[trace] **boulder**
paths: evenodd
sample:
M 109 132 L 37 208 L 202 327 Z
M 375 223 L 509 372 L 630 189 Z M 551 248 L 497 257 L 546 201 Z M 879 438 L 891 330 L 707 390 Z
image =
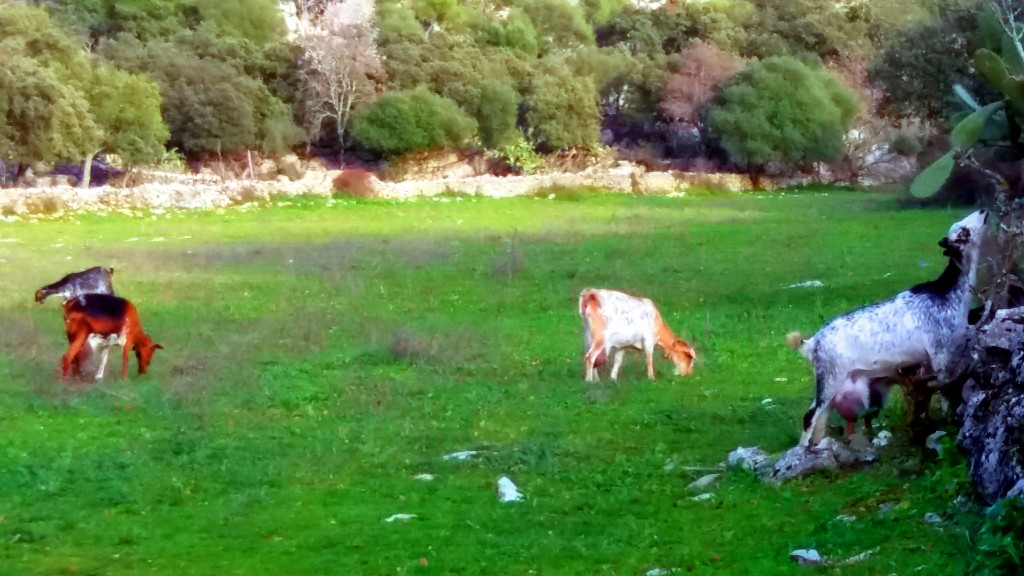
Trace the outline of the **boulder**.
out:
M 970 346 L 973 365 L 963 391 L 964 403 L 957 412 L 962 424 L 956 443 L 967 454 L 971 479 L 980 492 L 991 502 L 1004 497 L 1024 478 L 1024 426 L 1024 306 L 997 311 L 992 321 L 974 329 L 970 335 Z
M 278 169 L 279 173 L 294 181 L 301 180 L 305 174 L 306 170 L 297 156 L 293 154 L 288 154 L 279 159 L 278 164 Z

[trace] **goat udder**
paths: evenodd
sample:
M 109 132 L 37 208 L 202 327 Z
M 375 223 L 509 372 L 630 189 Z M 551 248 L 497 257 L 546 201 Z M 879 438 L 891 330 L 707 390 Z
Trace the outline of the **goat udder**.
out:
M 842 418 L 848 421 L 855 421 L 867 411 L 867 407 L 861 394 L 851 390 L 849 391 L 840 392 L 832 401 L 833 406 Z

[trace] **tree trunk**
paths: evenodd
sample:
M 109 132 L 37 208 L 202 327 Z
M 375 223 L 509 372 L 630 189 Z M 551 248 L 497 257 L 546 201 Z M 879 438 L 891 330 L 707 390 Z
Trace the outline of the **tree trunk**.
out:
M 14 186 L 19 186 L 25 173 L 26 173 L 29 167 L 27 163 L 19 162 L 18 161 L 13 182 Z
M 79 187 L 83 189 L 88 189 L 91 181 L 91 166 L 96 153 L 97 152 L 90 152 L 85 157 L 83 164 L 81 180 L 80 179 Z

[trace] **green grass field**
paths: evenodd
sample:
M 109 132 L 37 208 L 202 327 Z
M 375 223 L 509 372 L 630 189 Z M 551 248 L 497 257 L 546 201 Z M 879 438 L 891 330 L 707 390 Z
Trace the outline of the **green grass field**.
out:
M 949 513 L 948 472 L 901 442 L 875 467 L 768 487 L 743 470 L 727 471 L 706 501 L 692 501 L 686 486 L 740 445 L 780 451 L 794 445 L 813 390 L 809 366 L 782 341 L 789 330 L 812 332 L 833 316 L 938 275 L 945 263 L 936 242 L 965 210 L 901 210 L 890 197 L 813 189 L 798 193 L 676 199 L 566 193 L 560 198 L 418 200 L 414 202 L 296 200 L 258 209 L 125 216 L 119 214 L 0 224 L 0 448 L 0 574 L 190 575 L 515 574 L 643 574 L 657 567 L 692 574 L 960 575 L 964 572 L 968 535 Z M 115 288 L 136 303 L 146 329 L 162 345 L 149 375 L 119 381 L 119 355 L 106 384 L 64 384 L 57 377 L 65 343 L 57 299 L 35 306 L 33 291 L 68 272 L 99 264 L 116 266 Z M 641 355 L 628 356 L 620 381 L 589 385 L 582 380 L 582 338 L 575 297 L 584 286 L 619 287 L 655 299 L 671 327 L 693 341 L 699 356 L 692 378 L 673 378 L 669 361 L 657 359 L 658 380 L 646 380 Z M 813 548 L 835 560 L 878 548 L 870 558 L 856 565 L 799 569 L 787 556 L 795 548 Z M 527 497 L 521 503 L 499 504 L 494 481 L 507 474 Z M 898 404 L 883 412 L 882 425 L 904 439 L 903 414 Z M 481 450 L 477 459 L 446 462 L 445 453 Z M 821 280 L 825 288 L 783 288 L 806 280 Z M 928 511 L 947 518 L 938 526 L 921 520 Z M 406 522 L 384 522 L 398 512 L 417 516 Z

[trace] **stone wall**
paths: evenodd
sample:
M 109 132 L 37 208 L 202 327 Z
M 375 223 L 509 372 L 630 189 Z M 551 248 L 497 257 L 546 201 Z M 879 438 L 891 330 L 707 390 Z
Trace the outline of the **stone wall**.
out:
M 0 189 L 0 215 L 8 219 L 31 215 L 58 215 L 68 212 L 164 208 L 207 209 L 267 200 L 272 197 L 302 195 L 331 196 L 334 192 L 331 183 L 340 170 L 305 170 L 296 180 L 280 175 L 273 180 L 224 180 L 208 174 L 192 175 L 161 173 L 146 174 L 146 183 L 128 188 L 105 186 L 84 189 L 63 185 L 43 187 Z M 371 181 L 375 196 L 386 198 L 408 198 L 454 192 L 499 198 L 540 193 L 553 188 L 586 188 L 643 194 L 681 195 L 694 188 L 734 192 L 752 189 L 749 177 L 736 174 L 694 174 L 678 172 L 648 172 L 630 163 L 620 163 L 612 168 L 590 169 L 577 173 L 556 173 L 502 177 L 490 175 L 395 181 L 382 181 L 374 177 Z

